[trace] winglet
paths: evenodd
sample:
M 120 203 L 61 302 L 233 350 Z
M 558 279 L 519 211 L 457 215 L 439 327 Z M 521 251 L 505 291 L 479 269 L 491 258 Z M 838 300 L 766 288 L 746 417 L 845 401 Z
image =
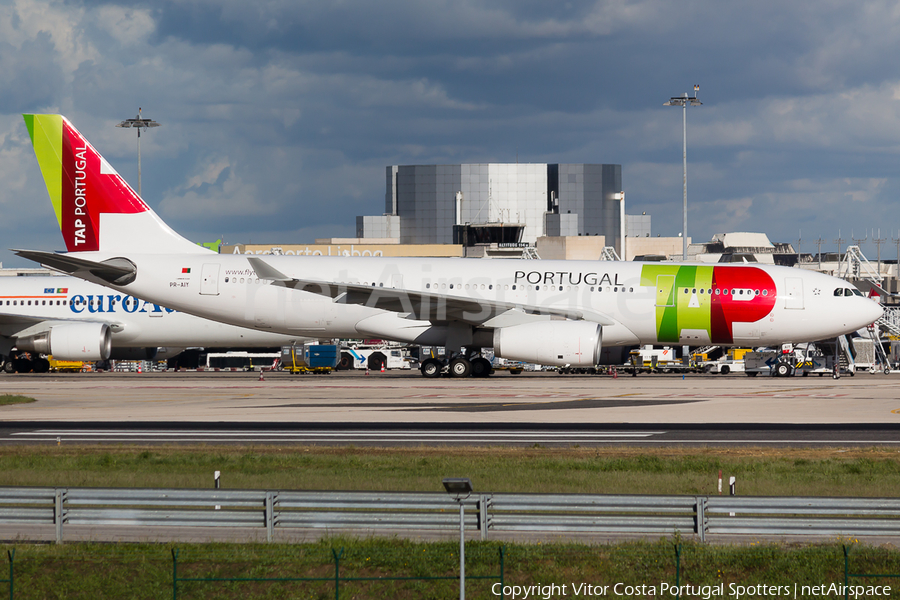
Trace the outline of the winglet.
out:
M 260 279 L 270 280 L 280 282 L 287 282 L 294 281 L 294 279 L 282 273 L 261 259 L 254 257 L 248 257 L 248 261 Z

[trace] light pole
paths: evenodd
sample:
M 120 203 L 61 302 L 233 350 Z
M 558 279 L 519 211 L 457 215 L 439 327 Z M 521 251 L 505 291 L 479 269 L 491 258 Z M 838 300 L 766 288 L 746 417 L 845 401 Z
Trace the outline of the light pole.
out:
M 622 192 L 614 193 L 613 198 L 620 201 L 619 209 L 620 225 L 620 229 L 619 233 L 620 237 L 620 245 L 619 249 L 620 253 L 620 260 L 625 261 L 627 260 L 626 253 L 626 226 L 625 203 L 625 193 L 623 190 Z
M 444 478 L 442 481 L 445 490 L 458 501 L 460 512 L 460 600 L 465 600 L 465 556 L 464 511 L 464 501 L 471 495 L 473 488 L 470 479 L 466 478 Z
M 687 165 L 686 152 L 687 148 L 686 135 L 686 108 L 689 106 L 699 106 L 703 104 L 698 100 L 699 85 L 694 85 L 694 97 L 689 97 L 687 92 L 681 97 L 671 97 L 669 101 L 665 102 L 663 106 L 679 106 L 683 108 L 683 229 L 682 233 L 683 243 L 683 261 L 687 261 Z
M 136 118 L 127 119 L 116 125 L 116 127 L 127 128 L 137 128 L 138 166 L 138 195 L 142 197 L 141 180 L 141 156 L 140 141 L 142 129 L 161 126 L 159 123 L 150 119 L 142 118 L 141 109 L 139 106 L 139 112 Z

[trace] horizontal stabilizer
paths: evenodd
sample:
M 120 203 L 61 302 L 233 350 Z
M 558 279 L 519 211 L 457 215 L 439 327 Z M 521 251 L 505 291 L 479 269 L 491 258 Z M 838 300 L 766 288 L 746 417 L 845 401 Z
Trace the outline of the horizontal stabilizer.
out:
M 41 251 L 19 250 L 12 250 L 16 255 L 39 263 L 49 268 L 59 271 L 78 276 L 89 274 L 107 283 L 115 285 L 126 285 L 135 280 L 137 268 L 132 262 L 124 258 L 113 258 L 98 262 L 63 254 Z

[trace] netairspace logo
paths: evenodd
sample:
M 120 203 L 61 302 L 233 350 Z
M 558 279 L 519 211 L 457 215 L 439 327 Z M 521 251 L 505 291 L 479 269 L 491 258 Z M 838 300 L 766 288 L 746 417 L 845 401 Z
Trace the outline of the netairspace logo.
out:
M 716 585 L 678 585 L 662 582 L 657 584 L 630 585 L 622 583 L 611 585 L 595 585 L 587 583 L 541 584 L 527 586 L 494 584 L 491 589 L 493 595 L 502 596 L 511 600 L 549 600 L 553 598 L 580 597 L 650 597 L 693 598 L 707 600 L 718 598 L 733 600 L 780 598 L 790 598 L 794 599 L 815 596 L 841 597 L 846 596 L 853 599 L 891 597 L 891 586 L 850 586 L 836 583 L 815 585 L 770 585 L 764 584 L 746 585 L 721 583 Z

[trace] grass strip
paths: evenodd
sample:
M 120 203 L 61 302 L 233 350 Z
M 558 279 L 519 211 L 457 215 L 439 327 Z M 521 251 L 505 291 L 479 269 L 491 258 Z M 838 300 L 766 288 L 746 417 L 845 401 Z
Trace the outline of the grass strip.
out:
M 458 592 L 458 545 L 453 542 L 423 543 L 399 540 L 333 538 L 310 544 L 231 544 L 179 545 L 178 577 L 197 579 L 225 578 L 260 579 L 311 577 L 330 579 L 318 582 L 220 581 L 178 582 L 178 598 L 268 599 L 273 598 L 335 598 L 333 550 L 341 552 L 339 576 L 356 580 L 340 582 L 339 598 L 395 599 L 404 600 L 454 597 Z M 731 599 L 738 586 L 781 586 L 783 593 L 744 593 L 745 598 L 794 597 L 795 584 L 800 598 L 840 598 L 823 587 L 844 582 L 842 543 L 850 543 L 852 573 L 900 573 L 900 551 L 893 548 L 866 546 L 845 539 L 826 544 L 791 546 L 755 542 L 748 545 L 707 545 L 690 542 L 681 543 L 680 585 L 721 587 Z M 597 545 L 561 544 L 505 544 L 505 585 L 528 586 L 567 585 L 565 593 L 550 594 L 554 598 L 630 597 L 675 597 L 670 590 L 676 583 L 675 540 Z M 94 599 L 100 597 L 141 599 L 173 597 L 171 545 L 152 544 L 79 544 L 17 546 L 15 560 L 15 597 L 19 599 L 40 598 Z M 498 543 L 470 542 L 466 546 L 467 598 L 496 598 L 491 589 L 496 580 L 476 579 L 499 574 Z M 853 585 L 890 585 L 896 597 L 897 579 L 870 578 L 852 580 Z M 397 581 L 361 580 L 381 577 L 423 578 Z M 701 591 L 681 597 L 703 597 Z M 595 592 L 605 585 L 608 589 L 603 595 Z M 449 577 L 446 581 L 426 578 Z
M 222 488 L 241 489 L 412 491 L 443 491 L 441 480 L 445 477 L 470 477 L 477 491 L 506 492 L 645 494 L 716 494 L 720 469 L 727 486 L 729 476 L 736 476 L 739 495 L 900 497 L 900 454 L 894 449 L 803 449 L 585 448 L 376 448 L 189 446 L 98 446 L 66 444 L 59 446 L 0 446 L 0 486 L 213 488 L 213 471 L 220 470 Z
M 19 395 L 4 394 L 0 394 L 0 406 L 16 404 L 31 403 L 36 401 L 35 399 L 30 397 Z

